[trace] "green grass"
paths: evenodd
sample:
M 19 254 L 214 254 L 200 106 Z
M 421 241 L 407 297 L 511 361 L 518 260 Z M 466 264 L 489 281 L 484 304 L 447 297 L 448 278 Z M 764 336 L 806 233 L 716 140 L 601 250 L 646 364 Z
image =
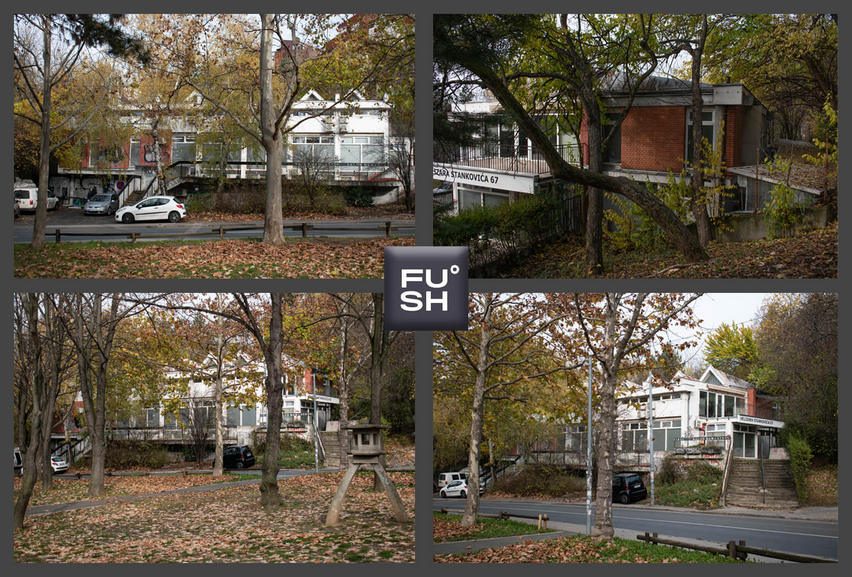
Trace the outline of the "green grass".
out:
M 668 459 L 663 462 L 660 471 L 659 481 L 656 486 L 655 495 L 657 504 L 669 506 L 705 509 L 718 508 L 723 474 L 720 469 L 706 463 L 695 462 L 687 466 L 677 466 L 674 460 Z
M 601 562 L 635 562 L 638 558 L 646 562 L 653 563 L 676 561 L 686 563 L 731 563 L 736 561 L 726 556 L 663 545 L 655 545 L 635 540 L 613 538 L 613 547 L 599 547 L 598 550 L 601 554 Z M 588 541 L 589 537 L 576 537 L 579 539 Z
M 500 537 L 552 532 L 552 530 L 539 530 L 536 525 L 513 520 L 484 517 L 480 517 L 477 522 L 477 527 L 473 531 L 456 534 L 447 534 L 446 537 L 437 536 L 435 542 L 457 541 L 475 539 L 484 539 Z M 437 525 L 441 523 L 456 524 L 460 523 L 461 515 L 435 512 L 433 517 Z
M 257 475 L 247 473 L 227 472 L 226 475 L 229 478 L 225 481 L 228 482 L 241 481 L 248 480 L 257 480 L 261 478 Z

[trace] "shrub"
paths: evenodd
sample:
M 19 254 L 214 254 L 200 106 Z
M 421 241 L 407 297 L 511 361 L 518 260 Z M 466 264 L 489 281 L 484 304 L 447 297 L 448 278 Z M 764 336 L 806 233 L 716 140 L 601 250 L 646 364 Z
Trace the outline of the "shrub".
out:
M 778 182 L 769 190 L 770 198 L 764 209 L 765 215 L 768 221 L 770 236 L 774 238 L 792 235 L 794 228 L 804 220 L 805 205 L 798 200 L 794 191 L 787 182 L 791 168 L 791 162 L 778 159 L 768 165 L 768 170 L 773 173 L 781 173 L 786 179 Z
M 679 481 L 683 476 L 682 471 L 671 455 L 667 455 L 663 460 L 656 474 L 656 481 L 662 484 L 673 484 Z
M 790 462 L 798 499 L 803 502 L 807 499 L 807 480 L 813 456 L 810 446 L 805 438 L 797 434 L 791 434 L 787 441 L 787 447 L 790 457 Z
M 167 450 L 160 445 L 145 441 L 110 441 L 107 446 L 105 462 L 106 466 L 113 469 L 142 468 L 149 468 L 154 469 L 161 468 L 166 465 L 169 459 Z
M 550 465 L 527 465 L 516 474 L 510 477 L 496 480 L 494 488 L 498 491 L 521 496 L 543 495 L 554 497 L 563 497 L 585 491 L 585 478 L 570 473 L 561 467 Z
M 368 189 L 360 187 L 352 187 L 346 189 L 344 193 L 345 202 L 348 206 L 359 207 L 369 207 L 373 205 L 373 192 Z

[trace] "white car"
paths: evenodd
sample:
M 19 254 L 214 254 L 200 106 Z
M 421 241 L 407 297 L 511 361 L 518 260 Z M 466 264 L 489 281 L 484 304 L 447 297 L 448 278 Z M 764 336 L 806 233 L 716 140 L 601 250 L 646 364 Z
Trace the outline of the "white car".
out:
M 463 480 L 467 480 L 467 473 L 457 472 L 447 472 L 443 473 L 440 473 L 438 478 L 437 485 L 438 489 L 445 487 L 449 484 L 454 481 Z
M 170 196 L 152 196 L 144 199 L 136 204 L 122 207 L 116 211 L 115 218 L 116 222 L 131 223 L 138 221 L 144 221 L 165 220 L 175 223 L 180 221 L 186 217 L 186 209 L 184 204 L 180 202 L 175 198 Z
M 57 456 L 51 456 L 51 466 L 54 473 L 62 473 L 68 471 L 69 467 L 69 463 L 65 457 Z
M 446 486 L 441 489 L 439 493 L 441 498 L 457 497 L 466 498 L 469 490 L 467 480 L 455 480 L 457 481 L 452 481 Z M 479 493 L 481 494 L 485 491 L 481 483 Z
M 20 211 L 35 211 L 38 203 L 38 188 L 26 186 L 24 187 L 15 187 L 14 192 L 15 201 Z M 50 192 L 48 192 L 47 203 L 47 210 L 52 210 L 56 209 L 59 203 L 59 199 Z

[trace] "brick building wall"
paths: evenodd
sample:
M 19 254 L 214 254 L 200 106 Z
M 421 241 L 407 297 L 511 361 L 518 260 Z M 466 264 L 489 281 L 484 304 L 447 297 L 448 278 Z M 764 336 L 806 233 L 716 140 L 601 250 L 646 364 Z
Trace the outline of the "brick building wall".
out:
M 741 146 L 742 140 L 740 136 L 744 122 L 744 108 L 740 106 L 728 106 L 725 117 L 724 132 L 725 143 L 724 160 L 725 166 L 730 167 L 741 165 Z
M 678 172 L 682 169 L 685 150 L 686 126 L 686 107 L 636 107 L 629 111 L 621 126 L 621 167 L 625 169 L 647 170 L 663 172 Z

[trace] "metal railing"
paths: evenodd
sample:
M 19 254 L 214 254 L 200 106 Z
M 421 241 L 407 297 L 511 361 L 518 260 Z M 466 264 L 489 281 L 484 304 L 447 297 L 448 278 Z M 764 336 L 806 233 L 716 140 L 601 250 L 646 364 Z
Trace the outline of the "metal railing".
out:
M 550 167 L 541 152 L 532 147 L 501 146 L 498 142 L 482 142 L 472 146 L 463 146 L 446 151 L 444 147 L 436 147 L 435 162 L 449 164 L 514 173 L 545 175 L 550 173 Z M 555 147 L 563 160 L 576 165 L 579 159 L 578 147 L 569 145 L 559 145 Z
M 651 533 L 646 531 L 645 533 L 636 535 L 637 540 L 655 544 L 659 544 L 701 551 L 714 554 L 722 555 L 743 561 L 747 560 L 749 554 L 770 558 L 801 563 L 814 563 L 837 562 L 830 559 L 753 547 L 748 546 L 744 540 L 734 541 L 729 541 L 724 548 L 658 537 L 657 532 Z
M 343 221 L 322 223 L 300 222 L 285 223 L 282 229 L 299 232 L 302 238 L 312 237 L 335 236 L 331 233 L 362 232 L 375 232 L 374 237 L 394 238 L 404 236 L 413 236 L 415 231 L 414 223 L 386 221 L 369 222 L 350 222 Z M 161 231 L 153 231 L 144 233 L 136 231 L 120 232 L 78 232 L 57 227 L 45 233 L 45 238 L 52 239 L 59 244 L 64 237 L 125 238 L 133 242 L 146 238 L 165 239 L 178 239 L 196 237 L 218 238 L 222 241 L 228 232 L 247 231 L 264 231 L 263 225 L 221 225 L 194 232 L 184 231 L 172 233 Z

